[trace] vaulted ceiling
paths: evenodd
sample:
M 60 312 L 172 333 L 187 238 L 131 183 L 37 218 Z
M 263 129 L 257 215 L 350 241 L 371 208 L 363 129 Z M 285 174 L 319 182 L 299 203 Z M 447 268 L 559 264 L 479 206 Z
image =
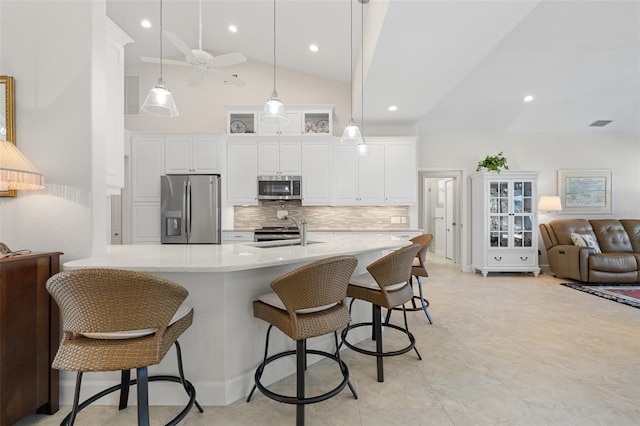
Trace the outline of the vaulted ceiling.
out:
M 364 32 L 361 26 L 361 4 L 355 0 L 279 0 L 276 4 L 277 18 L 277 65 L 342 82 L 350 81 L 350 4 L 353 8 L 353 63 L 358 64 L 362 33 L 364 37 L 364 112 L 368 123 L 409 125 L 421 121 L 423 128 L 432 131 L 503 131 L 640 132 L 640 1 L 544 1 L 372 0 L 364 6 Z M 198 48 L 200 3 L 202 10 L 202 49 L 217 54 L 241 52 L 250 60 L 273 64 L 273 1 L 256 0 L 164 0 L 164 29 L 176 33 L 192 48 Z M 141 56 L 159 56 L 158 32 L 141 28 L 140 21 L 145 18 L 157 25 L 160 0 L 107 0 L 107 15 L 136 41 L 125 48 L 127 64 L 139 62 Z M 179 51 L 165 39 L 163 57 L 179 57 Z M 355 67 L 355 100 L 360 99 L 359 67 Z M 589 127 L 596 120 L 612 120 L 606 127 Z M 532 102 L 524 103 L 522 98 L 530 93 L 535 96 Z M 320 50 L 314 54 L 308 47 L 313 42 Z M 229 24 L 237 25 L 238 33 L 228 31 Z M 386 109 L 395 104 L 399 110 L 391 112 Z M 233 73 L 233 66 L 223 69 Z

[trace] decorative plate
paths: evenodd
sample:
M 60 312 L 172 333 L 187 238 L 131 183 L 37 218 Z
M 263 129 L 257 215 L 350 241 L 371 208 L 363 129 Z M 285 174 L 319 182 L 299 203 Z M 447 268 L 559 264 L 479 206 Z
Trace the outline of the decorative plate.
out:
M 326 120 L 320 120 L 322 121 L 318 121 L 316 125 L 316 132 L 319 133 L 328 133 L 329 131 L 329 122 Z
M 235 120 L 230 123 L 230 129 L 232 133 L 245 133 L 246 131 L 246 127 L 245 123 L 239 120 Z

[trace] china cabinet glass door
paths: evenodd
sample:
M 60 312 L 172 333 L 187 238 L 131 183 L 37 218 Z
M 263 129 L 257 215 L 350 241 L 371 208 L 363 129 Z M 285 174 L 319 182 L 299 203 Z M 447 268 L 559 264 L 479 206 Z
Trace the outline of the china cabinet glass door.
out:
M 532 219 L 533 207 L 533 194 L 532 181 L 496 181 L 489 183 L 489 247 L 498 248 L 532 247 L 533 239 L 533 223 Z

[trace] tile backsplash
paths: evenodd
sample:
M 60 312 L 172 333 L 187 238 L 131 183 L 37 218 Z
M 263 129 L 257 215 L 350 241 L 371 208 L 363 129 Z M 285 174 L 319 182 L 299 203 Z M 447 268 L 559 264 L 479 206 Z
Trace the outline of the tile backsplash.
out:
M 350 229 L 354 228 L 363 229 L 396 229 L 409 228 L 409 208 L 405 206 L 301 206 L 300 202 L 265 202 L 260 206 L 234 206 L 234 228 L 239 229 L 251 229 L 266 226 L 283 226 L 294 225 L 290 220 L 278 220 L 276 216 L 278 210 L 287 210 L 290 215 L 303 215 L 307 222 L 308 230 L 321 229 Z

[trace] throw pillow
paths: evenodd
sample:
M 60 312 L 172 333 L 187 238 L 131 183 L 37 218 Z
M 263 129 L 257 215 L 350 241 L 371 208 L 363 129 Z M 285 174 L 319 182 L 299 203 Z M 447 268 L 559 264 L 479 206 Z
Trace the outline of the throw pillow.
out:
M 596 253 L 601 253 L 597 240 L 591 235 L 587 234 L 582 234 L 572 233 L 571 238 L 575 246 L 593 248 Z

